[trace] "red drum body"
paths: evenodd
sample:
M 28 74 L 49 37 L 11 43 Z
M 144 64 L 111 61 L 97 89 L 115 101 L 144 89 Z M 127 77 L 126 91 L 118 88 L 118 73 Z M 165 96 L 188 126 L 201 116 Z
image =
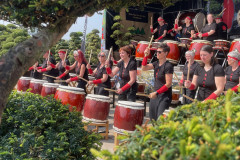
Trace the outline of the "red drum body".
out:
M 18 80 L 17 87 L 17 91 L 23 91 L 24 92 L 29 88 L 30 82 L 33 78 L 29 77 L 22 77 Z
M 234 51 L 236 49 L 237 49 L 239 53 L 240 51 L 240 39 L 234 39 L 231 44 L 229 52 Z
M 111 84 L 111 88 L 113 88 L 115 85 L 115 81 L 112 77 L 112 79 L 110 79 Z
M 218 39 L 220 40 L 214 40 L 215 45 L 214 43 L 214 49 L 225 49 L 226 51 L 226 47 L 227 49 L 230 43 L 229 41 Z
M 144 57 L 144 52 L 147 47 L 148 47 L 149 43 L 150 42 L 144 41 L 140 41 L 137 46 L 136 49 L 136 55 L 135 55 L 137 60 L 142 60 Z M 150 55 L 149 53 L 148 59 L 151 59 L 152 57 L 151 53 Z
M 86 101 L 84 105 L 83 119 L 84 119 L 88 121 L 100 123 L 102 122 L 106 122 L 109 114 L 110 106 L 110 97 L 98 95 L 90 94 L 88 94 L 86 98 Z
M 170 51 L 167 56 L 167 60 L 170 60 L 168 61 L 175 65 L 177 65 L 180 58 L 180 51 L 178 47 L 179 43 L 176 41 L 167 40 L 163 42 L 165 43 L 170 47 Z
M 141 82 L 137 81 L 138 85 L 138 92 L 140 92 L 144 93 L 145 87 L 146 83 L 145 85 L 145 82 Z
M 85 99 L 85 94 L 84 89 L 80 88 L 65 86 L 59 86 L 59 89 L 58 87 L 54 97 L 56 99 L 60 99 L 63 105 L 69 104 L 70 105 L 69 110 L 72 111 L 72 107 L 74 106 L 76 107 L 76 111 L 81 112 L 83 109 L 83 107 Z
M 179 100 L 180 90 L 172 89 L 172 102 L 170 103 L 174 104 L 178 104 L 179 102 Z
M 202 40 L 193 40 L 189 48 L 189 50 L 195 50 L 195 56 L 194 58 L 198 63 L 202 63 L 200 56 L 200 50 L 204 45 L 208 45 L 212 46 L 212 43 L 210 41 Z
M 118 101 L 118 103 L 116 106 L 115 112 L 114 115 L 114 125 L 113 127 L 116 132 L 122 133 L 123 131 L 132 132 L 136 129 L 135 126 L 138 125 L 142 126 L 144 115 L 144 105 L 140 103 L 138 103 L 127 101 Z
M 55 95 L 56 91 L 59 86 L 59 84 L 49 83 L 44 83 L 42 87 L 41 94 L 41 96 L 46 97 L 44 96 L 51 95 L 53 95 L 51 94 Z
M 47 81 L 43 80 L 38 80 L 34 79 L 30 81 L 29 89 L 30 88 L 32 89 L 29 91 L 35 94 L 40 94 L 41 96 L 41 93 L 42 87 L 44 83 L 47 83 Z

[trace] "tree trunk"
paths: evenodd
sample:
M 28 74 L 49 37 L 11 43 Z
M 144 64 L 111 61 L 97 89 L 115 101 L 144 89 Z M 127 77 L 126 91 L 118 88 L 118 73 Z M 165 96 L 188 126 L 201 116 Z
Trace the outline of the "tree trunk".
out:
M 64 34 L 68 31 L 71 26 L 76 20 L 77 17 L 74 17 L 69 20 L 64 18 L 58 23 L 54 29 L 44 29 L 40 31 L 35 35 L 31 38 L 19 44 L 10 50 L 4 55 L 0 59 L 0 125 L 1 123 L 2 115 L 7 102 L 9 96 L 12 90 L 15 86 L 18 80 L 28 69 L 31 66 L 48 50 L 60 40 Z

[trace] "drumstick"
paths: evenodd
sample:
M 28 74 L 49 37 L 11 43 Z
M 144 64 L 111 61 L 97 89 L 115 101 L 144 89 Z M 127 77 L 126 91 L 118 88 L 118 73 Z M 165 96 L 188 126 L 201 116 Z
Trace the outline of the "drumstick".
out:
M 90 64 L 92 53 L 92 48 L 91 50 L 89 60 L 89 64 Z
M 154 37 L 154 35 L 152 35 L 150 42 L 148 46 L 149 49 L 151 45 Z
M 178 77 L 174 71 L 173 73 L 174 75 L 177 80 L 178 81 L 179 81 Z
M 53 81 L 57 83 L 62 82 L 66 82 L 66 80 L 55 80 Z
M 176 19 L 179 19 L 180 13 L 180 11 L 179 11 Z
M 78 78 L 83 80 L 84 81 L 88 83 L 88 79 L 87 81 L 86 79 L 79 76 L 78 77 Z
M 188 69 L 187 78 L 187 82 L 189 79 L 190 69 L 191 63 L 191 59 L 189 59 Z
M 136 95 L 140 96 L 149 97 L 149 95 L 140 93 L 136 93 Z
M 50 48 L 49 50 L 48 61 L 50 61 Z
M 44 74 L 42 75 L 49 77 L 57 79 L 56 78 L 56 77 L 50 75 Z
M 226 9 L 225 7 L 220 14 L 217 15 L 220 16 Z
M 190 97 L 184 94 L 183 95 L 184 97 L 192 101 L 193 102 L 195 100 Z
M 111 47 L 109 52 L 107 60 L 111 59 L 110 58 L 110 56 L 112 52 L 112 47 Z
M 93 84 L 89 91 L 91 93 L 94 88 L 95 84 Z
M 199 30 L 197 24 L 196 27 L 197 31 L 199 34 Z
M 110 89 L 108 88 L 104 88 L 104 90 L 111 91 L 112 92 L 116 92 L 117 90 Z

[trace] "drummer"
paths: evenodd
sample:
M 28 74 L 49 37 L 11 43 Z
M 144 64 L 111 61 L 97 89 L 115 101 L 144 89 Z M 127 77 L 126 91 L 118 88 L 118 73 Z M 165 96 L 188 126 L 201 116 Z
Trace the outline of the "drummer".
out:
M 158 38 L 154 40 L 156 41 L 154 42 L 163 42 L 165 39 L 167 32 L 167 25 L 162 17 L 159 17 L 158 20 L 159 26 L 153 30 L 153 26 L 151 24 L 150 27 L 151 33 L 153 34 L 157 32 L 158 32 Z
M 119 61 L 117 65 L 113 70 L 113 72 L 110 68 L 109 62 L 107 60 L 106 64 L 107 68 L 106 67 L 107 74 L 111 77 L 115 76 L 118 72 L 121 79 L 119 83 L 121 88 L 117 90 L 118 96 L 118 100 L 131 101 L 135 102 L 136 100 L 136 94 L 138 89 L 138 85 L 136 81 L 137 71 L 137 64 L 135 59 L 133 58 L 131 58 L 131 51 L 132 53 L 131 47 L 127 45 L 120 48 L 119 53 L 120 53 L 121 61 Z
M 181 37 L 184 38 L 190 38 L 192 34 L 193 35 L 195 33 L 194 28 L 192 21 L 192 20 L 188 15 L 185 19 L 185 22 L 182 26 L 178 26 L 178 24 L 179 20 L 177 19 L 175 19 L 175 23 L 174 27 L 175 31 L 180 31 L 181 29 Z
M 49 65 L 52 64 L 56 65 L 56 62 L 52 55 L 52 53 L 47 51 L 43 56 L 44 59 L 45 57 L 45 59 L 41 67 L 43 68 L 41 69 L 36 70 L 40 73 L 45 72 L 46 72 L 46 74 L 54 77 L 58 76 L 58 70 L 51 67 L 53 66 Z M 54 83 L 54 81 L 55 79 L 51 77 L 48 77 L 47 75 L 47 81 L 50 83 Z
M 217 25 L 216 28 L 217 39 L 227 40 L 227 26 L 223 21 L 222 17 L 221 16 L 217 16 L 215 19 Z
M 73 65 L 69 66 L 64 63 L 63 66 L 65 66 L 66 70 L 71 70 L 75 69 L 75 71 L 77 75 L 76 77 L 70 78 L 65 81 L 68 83 L 70 83 L 72 81 L 77 81 L 78 83 L 77 87 L 80 88 L 84 89 L 85 93 L 87 93 L 86 90 L 86 86 L 87 82 L 82 79 L 80 79 L 82 78 L 86 79 L 84 80 L 89 80 L 88 77 L 88 70 L 86 68 L 87 62 L 82 51 L 80 50 L 75 50 L 73 53 L 75 61 Z M 81 78 L 78 78 L 80 77 L 81 77 Z
M 216 40 L 217 36 L 216 35 L 216 23 L 214 23 L 214 16 L 212 14 L 208 14 L 207 17 L 207 21 L 208 23 L 202 28 L 200 32 L 194 35 L 194 37 L 198 36 L 199 38 L 203 38 L 203 40 L 206 40 L 211 41 Z
M 227 58 L 228 64 L 229 65 L 226 69 L 226 74 L 225 76 L 226 80 L 225 89 L 223 90 L 228 91 L 226 90 L 230 89 L 236 92 L 238 91 L 238 87 L 240 86 L 240 67 L 238 63 L 239 63 L 240 59 L 240 53 L 236 51 L 233 51 L 228 54 L 228 60 Z
M 39 69 L 42 69 L 42 67 L 40 67 L 38 61 L 31 67 L 30 67 L 28 71 L 30 71 L 30 77 L 34 78 L 35 79 L 42 79 L 42 74 L 36 71 Z
M 225 81 L 225 73 L 221 65 L 217 64 L 215 61 L 214 56 L 213 49 L 210 45 L 206 45 L 201 48 L 200 52 L 200 56 L 204 66 L 203 67 L 199 67 L 195 70 L 192 82 L 189 80 L 185 80 L 185 86 L 191 90 L 195 90 L 198 86 L 199 88 L 197 96 L 197 100 L 202 101 L 210 99 L 215 99 L 223 92 Z
M 109 96 L 109 92 L 103 89 L 105 88 L 109 88 L 110 90 L 111 86 L 110 77 L 108 75 L 106 71 L 105 64 L 106 60 L 108 56 L 109 52 L 110 51 L 106 50 L 104 51 L 99 53 L 98 55 L 98 59 L 100 63 L 99 63 L 97 67 L 93 72 L 90 65 L 91 64 L 87 64 L 87 68 L 90 75 L 95 76 L 96 80 L 90 81 L 87 83 L 92 84 L 96 84 L 98 85 L 96 89 L 96 93 L 95 94 L 107 96 Z M 110 62 L 110 67 L 111 69 L 112 65 Z
M 184 81 L 187 80 L 188 71 L 189 65 L 190 64 L 189 81 L 192 81 L 193 76 L 196 69 L 198 69 L 198 67 L 200 67 L 199 63 L 198 63 L 195 61 L 194 60 L 195 52 L 193 51 L 187 51 L 185 54 L 185 55 L 187 62 L 184 66 L 183 68 L 183 72 L 182 77 L 180 81 L 179 85 L 182 86 L 184 85 Z M 184 88 L 183 90 L 185 95 L 186 95 L 191 98 L 194 99 L 196 94 L 196 89 L 192 90 L 188 89 L 189 88 Z M 183 104 L 189 104 L 193 102 L 191 101 L 190 100 L 185 98 L 184 96 L 183 99 Z
M 69 71 L 65 69 L 65 67 L 63 65 L 64 58 L 65 60 L 66 65 L 70 65 L 70 63 L 68 59 L 67 58 L 65 59 L 66 54 L 66 50 L 59 50 L 58 53 L 60 60 L 56 65 L 52 64 L 49 64 L 54 68 L 55 68 L 59 70 L 59 76 L 55 78 L 58 80 L 68 80 L 66 79 L 70 78 L 69 73 Z M 65 82 L 61 82 L 60 84 L 65 86 L 69 85 Z
M 170 50 L 170 48 L 167 44 L 163 43 L 159 43 L 157 47 L 157 57 L 158 61 L 156 61 L 151 64 L 147 64 L 147 57 L 150 53 L 150 51 L 148 47 L 145 51 L 145 56 L 142 62 L 142 70 L 144 71 L 154 69 L 154 79 L 155 77 L 154 86 L 155 92 L 152 92 L 149 97 L 151 98 L 150 102 L 149 115 L 151 120 L 157 120 L 159 116 L 163 113 L 165 109 L 168 109 L 171 103 L 172 97 L 172 86 L 173 66 L 166 58 Z

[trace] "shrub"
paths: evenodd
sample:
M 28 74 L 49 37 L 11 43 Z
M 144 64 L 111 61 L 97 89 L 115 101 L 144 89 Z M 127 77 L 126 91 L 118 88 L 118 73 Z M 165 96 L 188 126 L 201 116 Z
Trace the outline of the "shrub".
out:
M 68 107 L 51 97 L 44 98 L 39 95 L 36 95 L 31 93 L 21 94 L 13 91 L 9 98 L 5 111 L 2 118 L 2 123 L 0 127 L 0 159 L 51 159 L 81 159 L 92 160 L 94 158 L 88 149 L 92 148 L 99 149 L 101 145 L 99 141 L 100 137 L 94 133 L 90 133 L 84 130 L 81 115 L 79 112 L 69 112 Z

